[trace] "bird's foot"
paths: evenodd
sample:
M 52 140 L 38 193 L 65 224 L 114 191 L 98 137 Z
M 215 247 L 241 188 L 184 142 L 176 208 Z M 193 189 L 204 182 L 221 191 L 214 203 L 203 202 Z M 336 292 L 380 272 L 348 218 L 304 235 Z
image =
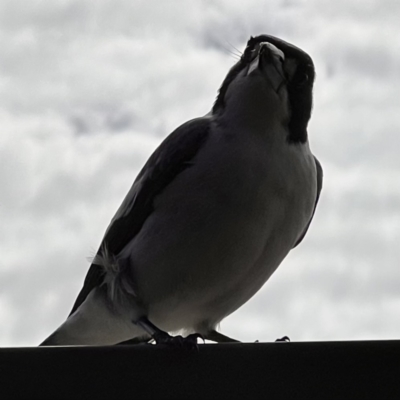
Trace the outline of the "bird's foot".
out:
M 181 335 L 173 336 L 169 335 L 168 333 L 160 329 L 151 322 L 147 317 L 144 316 L 133 322 L 139 326 L 151 336 L 157 344 L 164 344 L 170 346 L 179 348 L 194 349 L 198 349 L 197 339 L 201 338 L 204 342 L 204 339 L 202 335 L 195 333 L 185 337 L 179 336 Z
M 201 334 L 191 334 L 186 337 L 180 336 L 182 335 L 172 336 L 165 332 L 159 331 L 154 334 L 153 337 L 157 345 L 158 344 L 164 344 L 173 347 L 181 348 L 185 348 L 189 350 L 194 350 L 194 349 L 198 350 L 198 345 L 197 340 L 200 339 L 204 340 Z
M 279 338 L 274 341 L 276 342 L 290 342 L 290 338 L 288 336 L 284 336 L 281 338 Z

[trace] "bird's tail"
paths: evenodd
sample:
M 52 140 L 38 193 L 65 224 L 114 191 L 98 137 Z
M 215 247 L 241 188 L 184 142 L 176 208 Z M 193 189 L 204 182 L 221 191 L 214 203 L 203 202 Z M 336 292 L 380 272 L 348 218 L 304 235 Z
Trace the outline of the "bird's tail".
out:
M 132 316 L 122 310 L 115 310 L 107 303 L 107 299 L 103 295 L 104 292 L 96 289 L 89 294 L 87 298 L 77 310 L 54 332 L 39 345 L 42 346 L 56 346 L 79 345 L 111 345 L 126 341 L 135 338 L 143 338 L 142 341 L 149 336 L 138 326 L 132 322 Z

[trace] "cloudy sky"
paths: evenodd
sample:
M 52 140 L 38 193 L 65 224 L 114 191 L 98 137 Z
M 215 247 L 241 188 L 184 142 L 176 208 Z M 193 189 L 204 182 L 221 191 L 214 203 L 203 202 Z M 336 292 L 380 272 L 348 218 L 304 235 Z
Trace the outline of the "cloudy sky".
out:
M 80 288 L 89 265 L 86 258 L 96 251 L 106 228 L 142 165 L 161 140 L 182 122 L 208 112 L 225 75 L 235 60 L 230 53 L 243 49 L 249 36 L 265 33 L 280 37 L 306 50 L 314 60 L 317 72 L 314 109 L 309 131 L 311 146 L 324 167 L 325 181 L 319 207 L 306 239 L 289 256 L 262 290 L 242 308 L 222 322 L 220 331 L 244 341 L 270 341 L 287 334 L 293 341 L 383 339 L 400 338 L 400 106 L 400 30 L 398 22 L 400 3 L 395 0 L 251 0 L 247 1 L 71 0 L 0 0 L 0 253 L 0 346 L 36 346 L 66 318 Z

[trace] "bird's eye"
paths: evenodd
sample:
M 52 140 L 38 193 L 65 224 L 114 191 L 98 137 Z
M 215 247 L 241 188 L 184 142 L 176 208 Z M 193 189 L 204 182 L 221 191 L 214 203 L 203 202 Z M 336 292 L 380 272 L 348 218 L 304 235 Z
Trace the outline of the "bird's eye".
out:
M 246 58 L 251 60 L 254 56 L 256 49 L 253 47 L 247 47 L 243 55 L 245 59 Z
M 306 73 L 301 73 L 297 79 L 296 78 L 296 82 L 298 86 L 302 86 L 308 82 L 309 80 L 309 75 Z

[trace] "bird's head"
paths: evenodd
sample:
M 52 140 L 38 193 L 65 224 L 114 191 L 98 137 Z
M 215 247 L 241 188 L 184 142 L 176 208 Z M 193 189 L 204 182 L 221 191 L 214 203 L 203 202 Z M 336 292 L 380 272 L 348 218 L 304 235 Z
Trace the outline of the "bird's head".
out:
M 288 127 L 288 140 L 295 142 L 307 142 L 307 125 L 311 115 L 312 103 L 312 92 L 315 75 L 314 67 L 311 57 L 300 49 L 280 39 L 265 34 L 249 39 L 245 50 L 240 59 L 230 70 L 222 84 L 212 112 L 223 120 L 225 115 L 235 124 L 256 124 L 260 125 L 283 124 Z

